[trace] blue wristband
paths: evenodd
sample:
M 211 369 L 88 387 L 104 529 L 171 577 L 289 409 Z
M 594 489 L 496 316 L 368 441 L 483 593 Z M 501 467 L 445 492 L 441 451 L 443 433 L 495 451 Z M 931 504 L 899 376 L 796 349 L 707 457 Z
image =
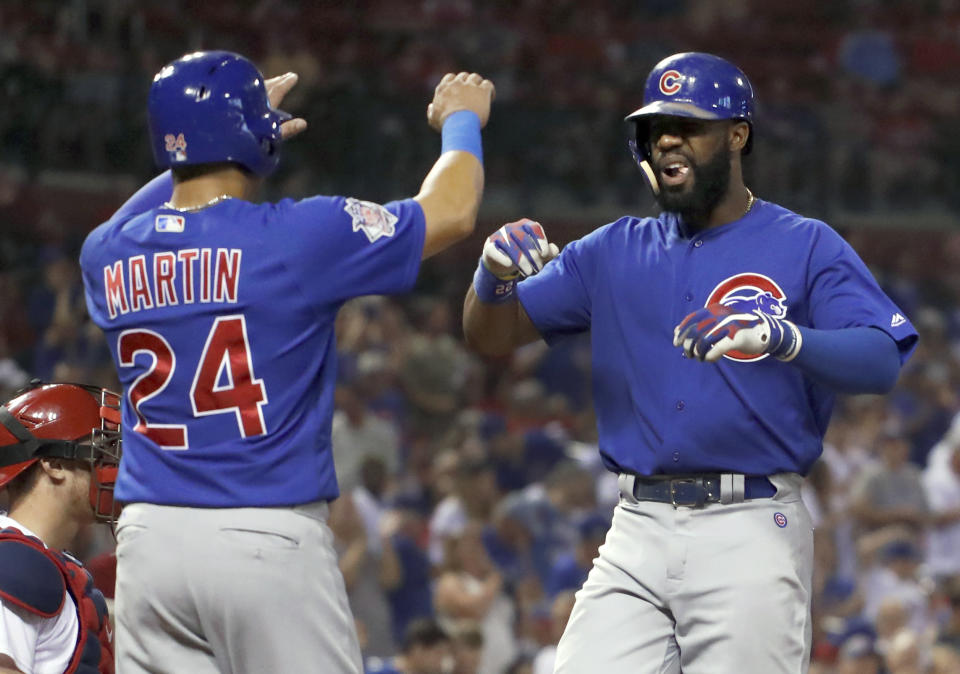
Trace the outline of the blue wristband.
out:
M 466 151 L 472 154 L 482 163 L 483 159 L 479 116 L 474 112 L 467 110 L 460 110 L 449 115 L 444 122 L 442 129 L 442 146 L 441 153 L 454 150 Z
M 498 278 L 480 260 L 474 276 L 473 286 L 478 299 L 485 303 L 500 304 L 514 300 L 516 292 L 516 279 L 505 280 Z

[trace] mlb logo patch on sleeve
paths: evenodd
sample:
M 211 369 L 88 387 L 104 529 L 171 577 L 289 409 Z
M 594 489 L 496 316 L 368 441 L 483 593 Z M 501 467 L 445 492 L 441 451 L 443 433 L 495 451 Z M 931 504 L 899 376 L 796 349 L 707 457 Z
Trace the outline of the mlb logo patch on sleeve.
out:
M 362 230 L 371 243 L 382 237 L 392 237 L 395 233 L 395 227 L 398 217 L 390 212 L 380 204 L 359 200 L 351 197 L 346 199 L 344 210 L 352 217 L 353 232 Z
M 156 216 L 155 223 L 155 230 L 158 232 L 168 232 L 183 233 L 185 225 L 185 219 L 183 216 L 170 214 L 161 214 Z

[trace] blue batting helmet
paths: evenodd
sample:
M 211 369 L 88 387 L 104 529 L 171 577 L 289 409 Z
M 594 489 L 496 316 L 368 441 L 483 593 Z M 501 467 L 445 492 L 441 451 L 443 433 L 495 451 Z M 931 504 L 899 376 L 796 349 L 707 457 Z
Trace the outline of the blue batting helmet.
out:
M 155 77 L 148 97 L 148 116 L 154 155 L 157 164 L 163 168 L 219 162 L 236 162 L 258 176 L 270 175 L 278 165 L 281 140 L 281 123 L 291 118 L 290 114 L 274 109 L 269 103 L 262 74 L 249 60 L 237 54 L 224 51 L 205 51 L 186 55 L 164 67 Z
M 733 64 L 719 57 L 707 53 L 688 52 L 672 55 L 659 62 L 649 74 L 645 86 L 643 106 L 626 117 L 626 121 L 636 123 L 638 149 L 645 159 L 649 159 L 647 131 L 650 116 L 665 115 L 710 120 L 734 119 L 746 121 L 750 126 L 751 133 L 742 154 L 748 153 L 752 145 L 754 94 L 752 86 L 744 73 Z

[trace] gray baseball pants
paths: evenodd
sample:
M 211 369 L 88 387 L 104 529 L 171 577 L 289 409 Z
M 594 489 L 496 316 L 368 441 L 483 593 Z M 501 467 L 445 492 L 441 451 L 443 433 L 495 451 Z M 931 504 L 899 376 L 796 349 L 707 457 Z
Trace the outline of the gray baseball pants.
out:
M 328 505 L 320 502 L 287 508 L 192 508 L 133 503 L 123 510 L 117 529 L 116 662 L 118 674 L 167 673 L 174 674 L 323 672 L 333 674 L 362 672 L 361 656 L 353 621 L 327 522 Z
M 729 672 L 740 674 L 802 674 L 808 669 L 812 627 L 810 613 L 813 554 L 812 522 L 800 496 L 801 477 L 793 473 L 770 477 L 778 491 L 774 497 L 691 508 L 656 502 L 638 502 L 621 477 L 621 495 L 610 529 L 582 589 L 578 591 L 572 614 L 558 647 L 555 669 L 557 674 L 713 674 Z

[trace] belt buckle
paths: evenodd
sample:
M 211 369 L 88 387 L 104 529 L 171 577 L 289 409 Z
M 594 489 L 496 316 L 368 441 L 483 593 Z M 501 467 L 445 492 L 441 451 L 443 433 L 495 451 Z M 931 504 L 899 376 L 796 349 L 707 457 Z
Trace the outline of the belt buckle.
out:
M 698 508 L 704 506 L 706 495 L 706 488 L 701 478 L 676 478 L 670 480 L 670 502 L 674 508 L 681 507 L 685 507 Z M 695 499 L 691 501 L 677 501 L 677 485 L 682 485 L 684 484 L 699 486 L 699 491 Z

